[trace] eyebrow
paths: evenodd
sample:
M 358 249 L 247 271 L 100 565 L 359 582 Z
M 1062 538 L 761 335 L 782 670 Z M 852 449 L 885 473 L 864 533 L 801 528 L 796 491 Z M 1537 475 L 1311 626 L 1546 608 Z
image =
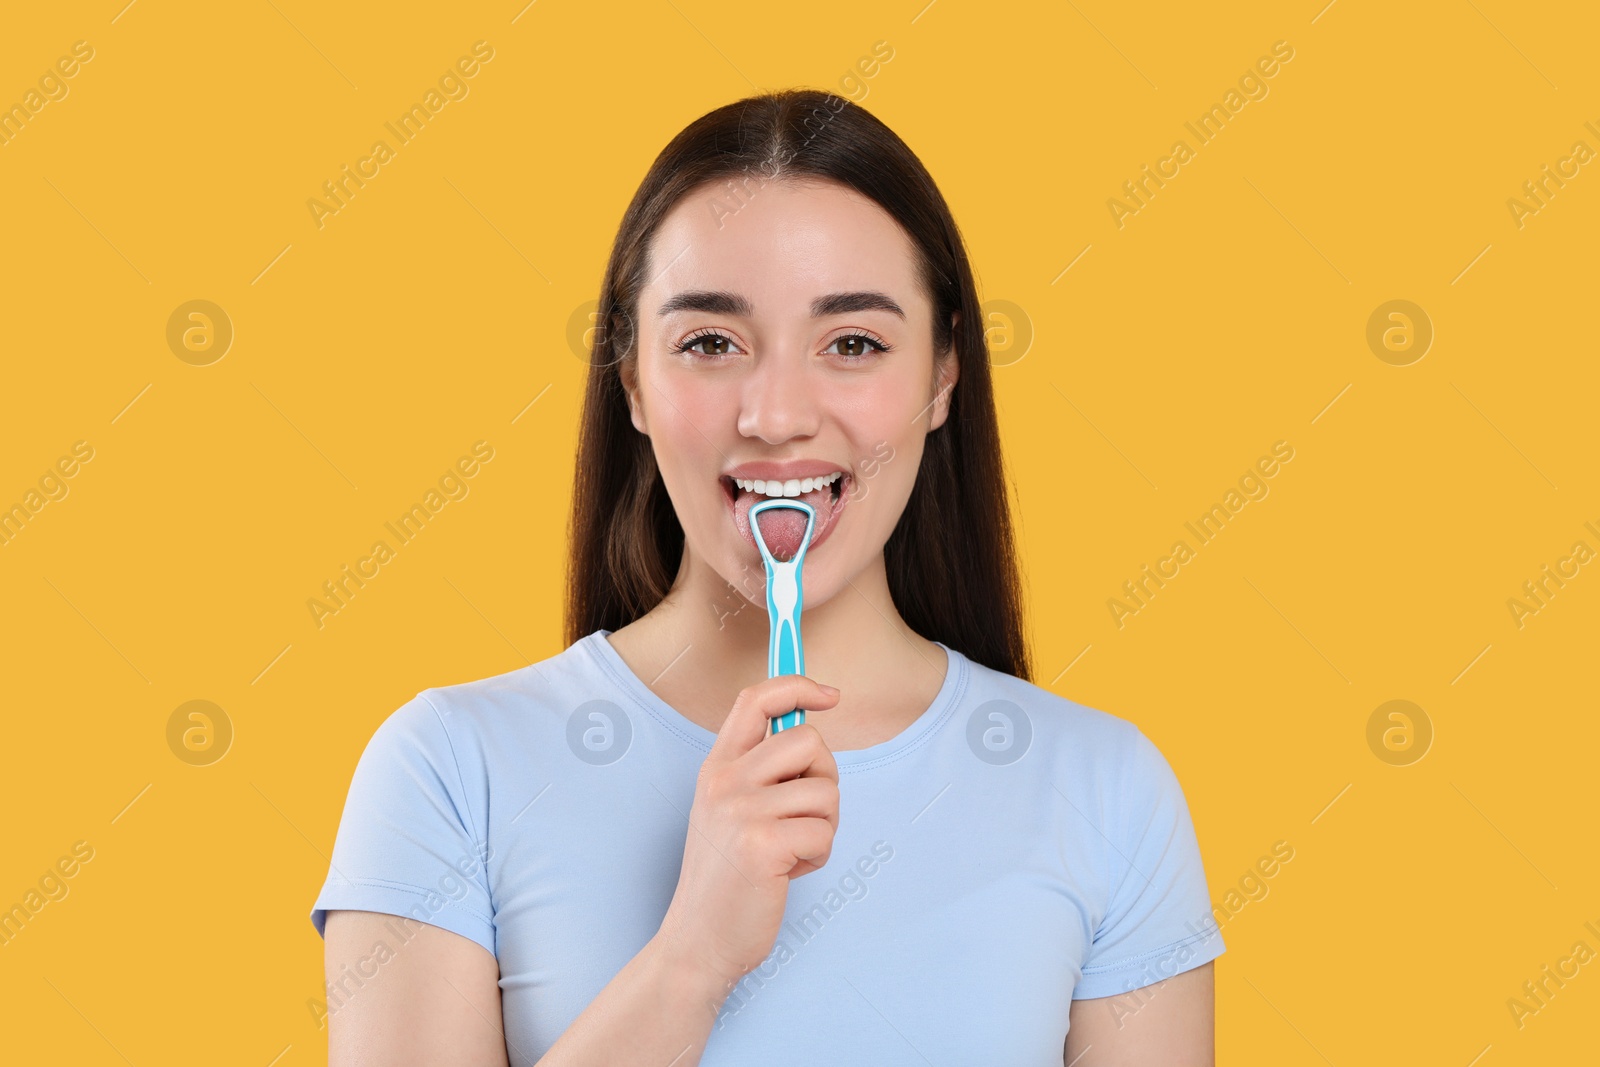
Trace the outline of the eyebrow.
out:
M 753 307 L 748 299 L 739 294 L 724 291 L 690 290 L 673 295 L 660 308 L 657 314 L 663 317 L 680 311 L 694 311 L 752 318 Z M 811 304 L 811 314 L 813 318 L 871 310 L 881 310 L 897 315 L 903 320 L 907 317 L 902 308 L 886 294 L 876 291 L 853 291 L 835 293 L 816 298 Z

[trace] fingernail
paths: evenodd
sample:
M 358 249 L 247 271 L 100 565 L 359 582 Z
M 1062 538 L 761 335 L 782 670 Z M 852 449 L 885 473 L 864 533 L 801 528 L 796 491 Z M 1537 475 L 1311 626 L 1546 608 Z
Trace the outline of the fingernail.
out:
M 830 695 L 839 695 L 840 690 L 835 687 L 823 684 L 819 687 L 826 693 Z

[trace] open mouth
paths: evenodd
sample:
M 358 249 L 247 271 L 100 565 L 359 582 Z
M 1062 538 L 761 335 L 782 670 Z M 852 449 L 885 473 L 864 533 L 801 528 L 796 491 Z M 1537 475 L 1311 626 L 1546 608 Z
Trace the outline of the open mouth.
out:
M 816 512 L 813 534 L 807 550 L 812 551 L 828 536 L 848 502 L 848 488 L 853 476 L 847 471 L 837 471 L 820 479 L 803 479 L 797 486 L 793 482 L 780 486 L 723 476 L 720 480 L 735 525 L 742 537 L 759 553 L 759 547 L 752 532 L 749 513 L 752 506 L 768 499 L 802 500 Z M 775 508 L 764 511 L 760 517 L 762 538 L 776 559 L 790 560 L 800 550 L 807 519 L 799 509 Z

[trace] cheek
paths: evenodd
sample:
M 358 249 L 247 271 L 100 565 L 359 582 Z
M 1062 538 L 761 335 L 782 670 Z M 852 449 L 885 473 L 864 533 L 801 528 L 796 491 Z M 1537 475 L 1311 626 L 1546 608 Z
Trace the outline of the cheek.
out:
M 725 520 L 725 501 L 719 478 L 729 447 L 722 427 L 733 424 L 730 404 L 736 402 L 723 390 L 707 387 L 704 382 L 688 383 L 668 375 L 647 380 L 642 397 L 656 462 L 682 524 L 702 535 L 716 528 L 712 524 Z
M 731 420 L 730 406 L 737 401 L 724 390 L 675 378 L 669 375 L 647 383 L 642 397 L 651 434 L 657 441 L 658 460 L 668 458 L 680 466 L 685 462 L 703 464 L 706 454 L 716 458 L 716 467 L 720 470 L 721 458 L 716 445 L 721 428 Z
M 883 526 L 881 532 L 885 539 L 897 522 L 913 490 L 920 463 L 924 440 L 919 431 L 903 432 L 893 439 L 880 439 L 875 445 L 876 473 L 870 482 L 872 495 L 877 498 L 874 502 L 881 512 L 878 520 Z
M 841 412 L 840 419 L 851 441 L 854 484 L 852 491 L 857 502 L 879 498 L 876 507 L 885 501 L 902 504 L 909 495 L 916 475 L 925 438 L 926 411 L 918 415 L 921 405 L 911 400 L 921 396 L 919 384 L 896 382 L 894 386 L 854 397 L 847 411 Z
M 653 365 L 643 376 L 642 398 L 653 419 L 669 419 L 693 414 L 708 404 L 711 391 L 693 379 L 677 373 L 671 368 Z

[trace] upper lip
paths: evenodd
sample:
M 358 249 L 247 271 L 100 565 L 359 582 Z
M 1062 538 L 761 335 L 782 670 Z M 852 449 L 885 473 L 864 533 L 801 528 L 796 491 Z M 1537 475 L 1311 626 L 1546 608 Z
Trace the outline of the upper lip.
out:
M 837 471 L 849 473 L 849 465 L 840 465 L 820 460 L 793 460 L 784 462 L 765 461 L 742 464 L 724 472 L 724 477 L 743 480 L 787 481 L 826 476 Z

